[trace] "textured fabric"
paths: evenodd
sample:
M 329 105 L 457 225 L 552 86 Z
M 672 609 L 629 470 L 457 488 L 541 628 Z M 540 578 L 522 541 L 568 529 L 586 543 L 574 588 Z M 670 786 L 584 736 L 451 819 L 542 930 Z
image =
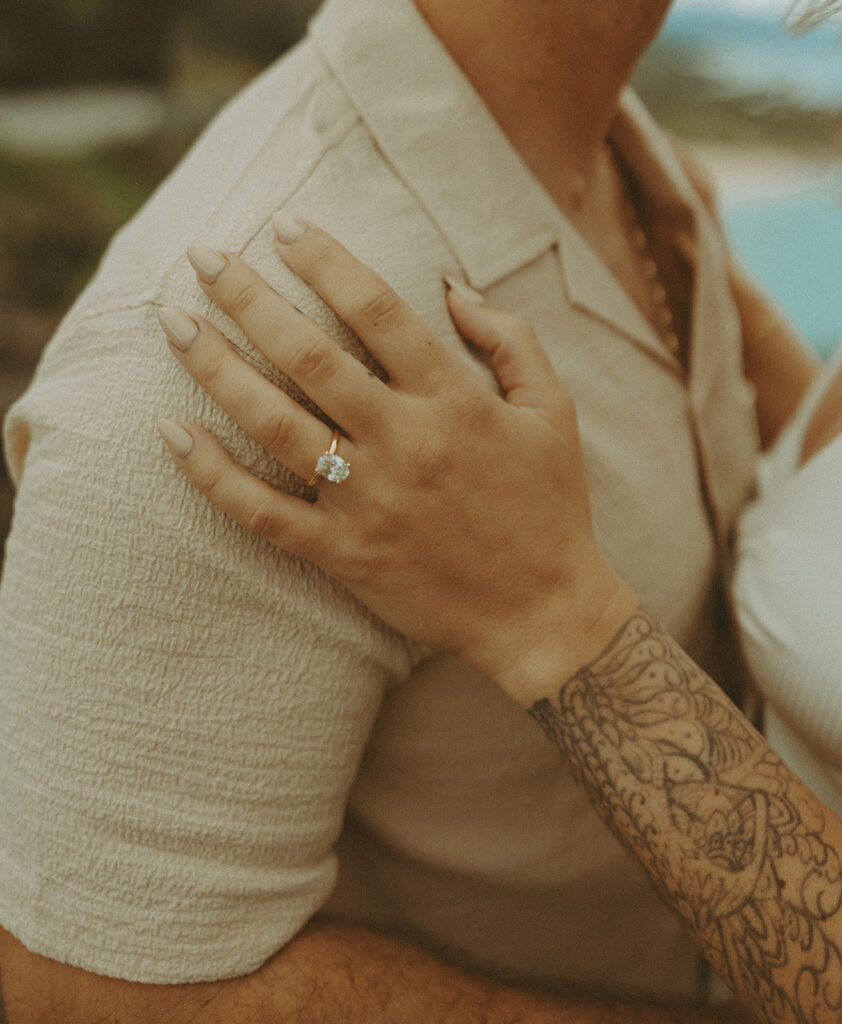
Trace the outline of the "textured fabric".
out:
M 282 207 L 321 224 L 382 273 L 466 360 L 473 359 L 447 318 L 441 277 L 456 275 L 531 322 L 577 402 L 598 539 L 606 554 L 689 651 L 707 664 L 713 643 L 717 552 L 751 484 L 755 447 L 752 395 L 741 375 L 737 318 L 727 290 L 718 238 L 666 144 L 631 94 L 615 127 L 615 143 L 664 217 L 694 228 L 698 251 L 690 382 L 630 300 L 533 178 L 409 0 L 331 0 L 303 45 L 264 75 L 228 108 L 137 218 L 114 241 L 98 274 L 50 344 L 31 390 L 9 414 L 5 444 L 20 489 L 0 602 L 0 921 L 33 950 L 103 973 L 154 983 L 212 979 L 252 970 L 290 938 L 324 902 L 354 918 L 391 927 L 454 959 L 518 978 L 690 993 L 698 991 L 698 959 L 690 943 L 582 796 L 535 724 L 485 680 L 448 657 L 424 659 L 320 573 L 245 534 L 191 490 L 163 450 L 153 424 L 159 415 L 193 418 L 217 432 L 238 459 L 280 487 L 301 488 L 238 430 L 190 380 L 168 351 L 154 317 L 160 303 L 199 311 L 227 330 L 246 357 L 279 380 L 238 331 L 208 305 L 182 252 L 193 239 L 237 252 L 351 350 L 358 343 L 274 255 L 270 216 Z
M 740 523 L 734 596 L 746 654 L 758 687 L 766 702 L 765 725 L 768 740 L 790 766 L 836 814 L 842 814 L 842 580 L 842 438 L 838 436 L 803 465 L 799 465 L 805 430 L 833 376 L 842 371 L 842 351 L 815 384 L 773 451 L 762 459 L 758 467 L 759 499 L 747 510 Z

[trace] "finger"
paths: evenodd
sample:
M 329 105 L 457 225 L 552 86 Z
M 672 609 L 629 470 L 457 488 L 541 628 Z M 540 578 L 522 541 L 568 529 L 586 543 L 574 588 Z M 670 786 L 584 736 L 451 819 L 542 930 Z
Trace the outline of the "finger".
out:
M 461 283 L 448 279 L 448 305 L 455 324 L 464 337 L 490 354 L 493 368 L 505 397 L 510 404 L 544 410 L 555 403 L 563 389 L 546 354 L 531 328 L 523 321 L 508 313 L 485 304 L 482 296 Z
M 201 318 L 192 318 L 180 311 L 166 308 L 159 311 L 159 321 L 170 343 L 170 348 L 188 372 L 218 403 L 244 431 L 279 461 L 306 480 L 312 476 L 316 460 L 326 449 L 330 441 L 330 429 L 241 358 L 227 339 L 212 325 Z M 346 439 L 343 443 L 343 457 L 354 445 Z
M 234 462 L 214 437 L 192 424 L 178 424 L 168 420 L 159 420 L 158 427 L 177 465 L 192 484 L 223 512 L 248 530 L 292 554 L 315 560 L 319 553 L 319 536 L 329 536 L 332 525 L 331 515 L 325 508 L 277 491 Z
M 373 270 L 355 258 L 329 234 L 285 213 L 278 213 L 273 221 L 278 239 L 278 249 L 286 264 L 319 294 L 352 329 L 387 372 L 393 384 L 413 392 L 426 392 L 446 374 L 458 376 L 465 368 L 452 357 L 424 320 Z
M 232 254 L 224 255 L 204 246 L 194 245 L 188 248 L 188 258 L 196 271 L 200 285 L 213 302 L 235 321 L 253 344 L 290 378 L 335 422 L 342 423 L 345 430 L 352 434 L 364 433 L 368 430 L 381 402 L 388 401 L 388 388 L 358 360 L 344 351 L 314 323 L 268 285 L 258 273 Z

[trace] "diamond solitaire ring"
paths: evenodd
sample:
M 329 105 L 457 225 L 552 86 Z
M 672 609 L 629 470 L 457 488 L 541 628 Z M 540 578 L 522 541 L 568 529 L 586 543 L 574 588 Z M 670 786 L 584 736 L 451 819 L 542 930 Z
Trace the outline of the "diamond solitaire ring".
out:
M 339 429 L 333 428 L 330 445 L 327 451 L 320 456 L 316 464 L 313 477 L 307 482 L 307 486 L 313 487 L 322 479 L 337 483 L 344 481 L 350 475 L 350 466 L 342 457 L 336 454 L 340 438 Z

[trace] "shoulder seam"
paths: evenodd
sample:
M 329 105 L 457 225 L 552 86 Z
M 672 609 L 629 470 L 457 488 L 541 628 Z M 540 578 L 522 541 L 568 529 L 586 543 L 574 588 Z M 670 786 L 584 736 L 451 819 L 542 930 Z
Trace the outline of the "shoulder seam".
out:
M 273 212 L 277 209 L 286 205 L 304 188 L 316 172 L 327 155 L 340 147 L 361 122 L 359 117 L 355 112 L 352 118 L 339 135 L 323 147 L 318 156 L 311 165 L 299 178 L 279 204 L 273 204 Z M 269 214 L 248 238 L 243 245 L 243 249 L 247 248 L 265 226 L 272 215 Z
M 241 253 L 265 226 L 275 211 L 290 201 L 306 184 L 317 170 L 327 154 L 340 146 L 351 133 L 361 122 L 359 114 L 351 104 L 347 102 L 347 109 L 338 115 L 330 133 L 323 145 L 313 156 L 309 164 L 292 184 L 281 199 L 271 202 L 271 212 L 266 213 L 250 236 L 238 248 Z M 269 133 L 230 188 L 222 198 L 206 220 L 210 220 L 223 205 L 230 193 L 236 189 L 269 145 L 273 136 Z M 151 291 L 147 300 L 135 305 L 160 304 L 161 297 L 175 269 L 173 264 L 167 268 Z M 314 83 L 283 116 L 285 116 L 308 98 L 319 84 Z

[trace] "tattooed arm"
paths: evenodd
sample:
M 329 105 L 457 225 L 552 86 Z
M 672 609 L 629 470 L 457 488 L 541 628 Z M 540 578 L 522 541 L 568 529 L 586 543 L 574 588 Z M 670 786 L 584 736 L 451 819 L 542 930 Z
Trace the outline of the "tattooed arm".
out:
M 709 961 L 734 990 L 771 1022 L 837 1022 L 842 1020 L 842 883 L 838 851 L 842 849 L 841 824 L 790 771 L 715 684 L 643 610 L 629 618 L 601 654 L 561 685 L 556 696 L 537 701 L 529 711 L 563 753 L 573 772 L 608 825 L 645 868 L 663 900 L 682 917 Z

